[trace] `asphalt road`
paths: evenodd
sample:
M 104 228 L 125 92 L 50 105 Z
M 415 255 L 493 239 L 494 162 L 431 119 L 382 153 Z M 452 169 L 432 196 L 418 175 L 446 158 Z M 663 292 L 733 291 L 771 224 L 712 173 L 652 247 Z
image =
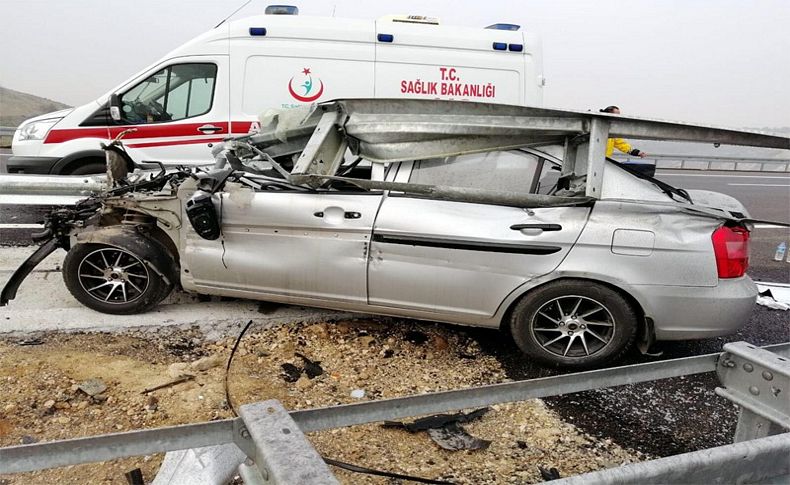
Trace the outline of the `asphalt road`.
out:
M 736 409 L 730 402 L 716 396 L 714 390 L 718 382 L 713 373 L 556 397 L 547 400 L 548 404 L 566 419 L 588 433 L 655 456 L 666 456 L 726 444 L 731 441 L 737 417 Z M 790 174 L 665 171 L 659 171 L 658 177 L 676 187 L 717 191 L 734 196 L 743 203 L 754 218 L 783 221 L 790 221 Z M 725 342 L 742 340 L 759 345 L 790 341 L 790 317 L 788 313 L 757 307 L 748 323 L 737 334 L 723 338 L 661 344 L 656 350 L 664 352 L 660 357 L 647 357 L 634 350 L 626 359 L 626 364 L 718 352 Z M 772 261 L 776 246 L 782 241 L 790 242 L 790 229 L 759 225 L 752 236 L 752 255 L 749 273 L 754 280 L 790 283 L 790 263 Z M 512 379 L 526 379 L 558 374 L 557 370 L 544 368 L 525 360 L 509 339 L 492 330 L 464 329 L 480 342 L 485 350 L 499 359 Z M 0 205 L 0 245 L 28 245 L 32 225 L 41 221 L 48 207 L 25 208 Z M 18 228 L 9 229 L 9 224 L 24 225 Z
M 790 221 L 790 173 L 752 172 L 721 172 L 714 171 L 698 172 L 671 170 L 659 170 L 657 178 L 679 188 L 708 190 L 723 193 L 734 197 L 743 203 L 753 218 L 781 221 Z

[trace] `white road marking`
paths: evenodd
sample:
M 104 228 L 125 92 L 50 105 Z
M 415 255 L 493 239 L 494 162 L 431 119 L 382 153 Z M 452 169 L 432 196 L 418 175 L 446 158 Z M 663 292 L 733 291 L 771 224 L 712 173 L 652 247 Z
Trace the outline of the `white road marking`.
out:
M 684 177 L 711 177 L 715 178 L 719 177 L 724 178 L 752 178 L 775 179 L 786 179 L 790 178 L 790 174 L 782 176 L 765 176 L 743 175 L 717 174 L 695 174 L 673 173 L 667 173 L 657 172 L 656 177 L 658 178 L 667 176 Z
M 0 224 L 0 230 L 3 229 L 39 229 L 45 226 L 42 224 L 24 224 L 21 223 L 17 224 Z
M 751 186 L 772 187 L 790 187 L 790 184 L 761 184 L 741 183 L 729 183 L 726 185 L 731 186 Z
M 790 230 L 790 228 L 785 226 L 781 226 L 772 224 L 759 223 L 761 224 L 754 224 L 755 229 L 781 229 Z

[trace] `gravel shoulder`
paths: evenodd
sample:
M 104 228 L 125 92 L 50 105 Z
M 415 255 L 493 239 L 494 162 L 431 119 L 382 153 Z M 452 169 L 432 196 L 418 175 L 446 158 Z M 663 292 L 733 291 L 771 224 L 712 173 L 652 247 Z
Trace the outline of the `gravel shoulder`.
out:
M 0 404 L 0 442 L 3 446 L 232 417 L 223 389 L 224 365 L 233 343 L 232 337 L 207 343 L 199 330 L 164 329 L 118 333 L 45 333 L 0 339 L 0 380 L 4 390 Z M 233 405 L 278 398 L 290 410 L 355 402 L 361 389 L 363 401 L 508 381 L 505 370 L 496 357 L 484 352 L 478 342 L 461 329 L 439 325 L 367 319 L 252 328 L 238 349 L 229 378 Z M 411 433 L 374 424 L 311 433 L 309 437 L 321 453 L 332 458 L 372 468 L 444 480 L 460 484 L 533 483 L 542 481 L 537 466 L 558 468 L 562 477 L 646 459 L 646 455 L 624 449 L 607 439 L 597 439 L 566 422 L 540 400 L 493 406 L 484 417 L 463 425 L 471 436 L 492 441 L 487 450 L 444 451 L 423 432 Z M 63 483 L 126 483 L 122 473 L 140 466 L 147 480 L 152 480 L 162 459 L 158 455 L 0 477 L 0 484 Z M 394 483 L 389 480 L 333 469 L 343 483 L 364 484 Z M 195 375 L 191 381 L 144 395 L 141 390 L 166 382 L 183 373 Z M 82 381 L 98 377 L 108 388 L 93 398 L 78 388 Z M 322 374 L 310 378 L 304 370 L 306 365 L 300 354 L 321 366 Z

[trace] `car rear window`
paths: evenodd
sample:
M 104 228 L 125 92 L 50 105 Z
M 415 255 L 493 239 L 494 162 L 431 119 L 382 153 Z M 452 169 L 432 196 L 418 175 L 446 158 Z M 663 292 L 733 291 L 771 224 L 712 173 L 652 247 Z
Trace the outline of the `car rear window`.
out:
M 531 193 L 533 189 L 533 184 L 539 165 L 539 159 L 533 155 L 519 151 L 495 151 L 490 152 L 442 158 L 421 160 L 415 161 L 409 181 L 411 183 L 450 186 L 466 188 L 474 188 L 522 193 Z

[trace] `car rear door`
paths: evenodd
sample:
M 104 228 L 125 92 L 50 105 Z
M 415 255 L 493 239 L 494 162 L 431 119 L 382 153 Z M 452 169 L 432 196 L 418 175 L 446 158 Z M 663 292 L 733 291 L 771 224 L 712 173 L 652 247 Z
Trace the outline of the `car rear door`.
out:
M 368 274 L 369 304 L 410 308 L 441 313 L 457 313 L 491 316 L 510 293 L 532 278 L 549 273 L 557 267 L 580 235 L 590 212 L 590 207 L 529 208 L 434 200 L 401 194 L 389 194 L 383 201 L 374 226 Z M 541 157 L 521 151 L 507 151 L 402 163 L 396 181 L 535 193 L 541 176 Z

